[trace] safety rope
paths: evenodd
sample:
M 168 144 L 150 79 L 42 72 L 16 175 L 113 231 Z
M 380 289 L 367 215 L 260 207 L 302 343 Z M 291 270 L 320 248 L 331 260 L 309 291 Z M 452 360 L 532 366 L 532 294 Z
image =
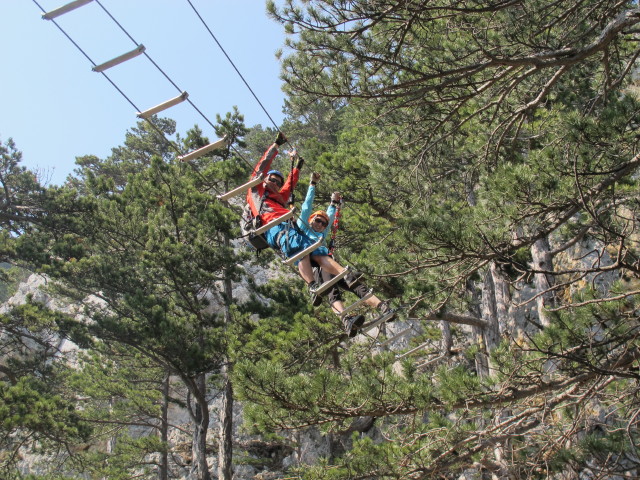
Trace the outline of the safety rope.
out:
M 235 64 L 213 32 L 197 9 L 190 0 L 186 0 L 204 27 L 220 50 L 227 59 L 240 78 L 254 98 L 265 114 L 269 119 L 276 130 L 279 131 L 279 127 L 273 119 L 259 98 Z M 292 191 L 292 197 L 288 203 L 290 207 L 295 204 L 295 195 Z M 288 140 L 286 141 L 297 151 L 296 145 Z M 290 170 L 291 172 L 293 169 L 293 159 L 292 161 L 292 166 Z
M 289 200 L 288 201 L 288 206 L 291 210 L 294 207 L 295 203 L 295 189 L 292 189 Z M 295 157 L 297 157 L 290 152 L 290 161 L 291 159 L 289 173 L 291 175 L 293 171 L 295 164 Z

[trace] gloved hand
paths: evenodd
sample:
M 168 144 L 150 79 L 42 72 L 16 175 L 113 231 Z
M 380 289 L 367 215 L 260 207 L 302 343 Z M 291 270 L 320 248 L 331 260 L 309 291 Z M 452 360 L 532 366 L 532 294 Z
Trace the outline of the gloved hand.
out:
M 298 161 L 296 167 L 299 170 L 301 170 L 304 164 L 304 160 L 303 158 L 299 156 L 298 159 Z
M 312 172 L 310 176 L 310 182 L 311 184 L 315 184 L 319 182 L 321 176 L 320 173 L 316 172 Z
M 331 202 L 340 203 L 340 202 L 342 199 L 340 192 L 333 192 L 331 196 Z
M 278 132 L 278 134 L 275 140 L 275 142 L 279 147 L 288 141 L 286 137 L 282 132 Z

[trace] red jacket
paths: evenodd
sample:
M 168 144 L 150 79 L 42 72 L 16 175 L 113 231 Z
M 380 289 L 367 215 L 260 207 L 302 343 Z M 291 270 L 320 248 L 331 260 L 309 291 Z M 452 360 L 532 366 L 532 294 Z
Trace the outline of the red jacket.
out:
M 251 208 L 253 216 L 260 216 L 263 225 L 283 215 L 288 212 L 287 203 L 298 181 L 299 175 L 299 168 L 293 168 L 284 183 L 282 188 L 276 193 L 267 191 L 263 182 L 251 188 L 247 194 L 247 201 Z M 274 159 L 278 153 L 277 145 L 274 143 L 266 150 L 254 169 L 250 178 L 254 178 L 259 175 L 266 178 L 267 174 Z M 266 191 L 266 198 L 262 199 Z

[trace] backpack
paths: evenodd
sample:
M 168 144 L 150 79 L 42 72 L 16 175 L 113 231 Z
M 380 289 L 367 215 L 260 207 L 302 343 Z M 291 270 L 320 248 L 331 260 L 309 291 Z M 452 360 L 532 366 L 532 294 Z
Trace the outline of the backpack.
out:
M 243 210 L 240 227 L 241 228 L 242 236 L 251 248 L 260 251 L 269 248 L 270 246 L 263 234 L 256 235 L 254 232 L 261 226 L 261 222 L 260 217 L 254 217 L 249 204 L 246 204 Z

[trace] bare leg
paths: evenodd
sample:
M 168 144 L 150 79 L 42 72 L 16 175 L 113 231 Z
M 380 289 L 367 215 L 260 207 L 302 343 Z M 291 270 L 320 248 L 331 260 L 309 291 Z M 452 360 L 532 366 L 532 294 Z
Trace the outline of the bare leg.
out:
M 372 296 L 364 302 L 366 304 L 376 309 L 381 302 L 381 301 L 377 296 L 374 295 Z
M 331 308 L 335 314 L 340 315 L 342 311 L 344 311 L 345 308 L 343 303 L 341 300 L 337 300 L 331 304 Z M 321 270 L 322 278 L 323 282 L 327 282 L 331 279 L 331 275 L 326 272 L 323 270 Z M 318 258 L 316 257 L 315 256 L 314 261 Z
M 344 310 L 345 309 L 344 305 L 342 301 L 338 300 L 331 305 L 332 310 L 336 315 L 340 315 Z
M 325 255 L 313 255 L 313 260 L 319 265 L 322 270 L 332 274 L 337 275 L 343 271 L 344 267 L 337 263 L 332 257 Z
M 298 262 L 298 267 L 300 275 L 307 284 L 311 284 L 315 281 L 310 261 L 310 256 L 308 255 Z
M 332 257 L 324 255 L 317 255 L 312 258 L 320 267 L 323 274 L 323 281 L 329 280 L 328 275 L 325 279 L 324 273 L 327 272 L 333 275 L 337 275 L 344 270 L 344 267 L 337 263 Z M 378 297 L 374 295 L 364 302 L 364 303 L 376 309 L 382 300 Z M 335 302 L 331 305 L 333 310 L 338 313 L 344 310 L 344 306 L 341 301 L 336 309 L 334 306 L 339 302 Z

